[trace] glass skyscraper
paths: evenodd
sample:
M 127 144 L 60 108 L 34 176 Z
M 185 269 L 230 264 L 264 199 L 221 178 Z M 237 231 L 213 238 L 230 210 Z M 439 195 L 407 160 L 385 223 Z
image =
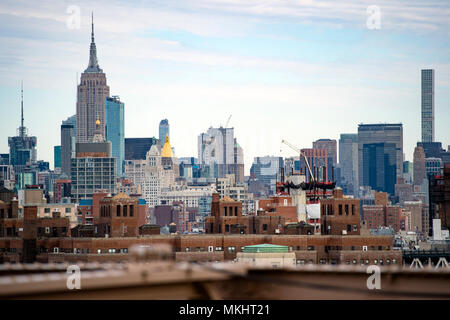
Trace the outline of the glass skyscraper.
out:
M 376 190 L 383 191 L 393 194 L 396 178 L 403 178 L 403 127 L 401 123 L 399 124 L 360 124 L 358 127 L 358 174 L 359 186 L 370 186 Z
M 426 69 L 421 71 L 421 116 L 422 142 L 434 142 L 435 135 L 434 120 L 434 81 L 435 75 L 433 69 Z
M 169 140 L 170 138 L 170 133 L 169 124 L 167 119 L 162 119 L 159 125 L 159 138 L 161 146 L 162 147 L 164 146 L 166 134 L 169 135 Z
M 124 103 L 120 101 L 120 99 L 117 95 L 112 97 L 107 97 L 105 100 L 105 111 L 106 129 L 105 127 L 106 135 L 106 140 L 112 142 L 112 156 L 117 159 L 117 174 L 120 176 L 123 172 L 123 163 L 125 159 L 125 151 L 124 128 Z

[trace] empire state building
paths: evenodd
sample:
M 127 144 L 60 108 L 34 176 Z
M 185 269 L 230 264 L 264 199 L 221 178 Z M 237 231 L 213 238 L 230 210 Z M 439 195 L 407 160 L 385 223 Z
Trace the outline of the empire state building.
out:
M 80 83 L 77 88 L 77 142 L 82 143 L 91 142 L 94 136 L 96 129 L 96 121 L 98 117 L 102 127 L 100 128 L 102 136 L 105 136 L 105 98 L 109 96 L 110 91 L 106 81 L 106 76 L 103 71 L 99 66 L 97 58 L 96 46 L 94 40 L 94 31 L 93 16 L 92 19 L 92 24 L 89 64 L 86 70 L 81 75 Z

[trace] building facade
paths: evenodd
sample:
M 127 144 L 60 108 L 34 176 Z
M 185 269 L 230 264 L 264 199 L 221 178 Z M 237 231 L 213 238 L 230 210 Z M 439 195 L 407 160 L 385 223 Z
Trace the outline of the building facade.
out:
M 76 125 L 77 143 L 85 143 L 91 141 L 95 133 L 96 128 L 95 123 L 98 117 L 100 120 L 101 126 L 100 130 L 103 137 L 105 137 L 105 100 L 110 94 L 110 90 L 107 84 L 106 76 L 102 69 L 98 65 L 96 45 L 94 41 L 94 26 L 92 21 L 91 40 L 89 62 L 88 66 L 81 75 L 80 83 L 77 87 L 77 118 Z
M 397 178 L 402 178 L 403 174 L 403 128 L 402 124 L 360 124 L 358 127 L 358 172 L 359 186 L 370 186 L 379 190 L 384 191 L 388 190 L 393 195 L 395 191 L 394 188 Z
M 434 89 L 435 73 L 433 69 L 425 69 L 421 71 L 421 115 L 422 137 L 422 142 L 434 142 L 435 135 L 434 116 L 435 108 L 434 93 Z
M 125 157 L 124 124 L 125 121 L 124 116 L 124 103 L 120 101 L 120 99 L 117 95 L 112 97 L 107 97 L 105 101 L 106 135 L 106 140 L 111 142 L 112 146 L 112 156 L 116 158 L 117 164 L 117 173 L 120 177 L 123 173 L 123 169 Z
M 339 142 L 339 161 L 341 172 L 340 174 L 341 178 L 341 186 L 343 190 L 344 194 L 352 194 L 356 196 L 358 192 L 357 188 L 358 184 L 358 134 L 341 134 Z

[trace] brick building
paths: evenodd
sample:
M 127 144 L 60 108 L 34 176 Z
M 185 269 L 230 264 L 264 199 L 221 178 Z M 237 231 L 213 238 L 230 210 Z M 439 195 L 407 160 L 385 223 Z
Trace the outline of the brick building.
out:
M 360 235 L 360 200 L 358 199 L 344 197 L 341 189 L 335 189 L 333 192 L 333 198 L 325 199 L 320 200 L 321 208 L 321 214 L 322 235 Z
M 101 237 L 106 235 L 114 237 L 133 237 L 139 235 L 139 227 L 138 223 L 139 217 L 138 202 L 138 198 L 132 198 L 122 193 L 113 196 L 107 196 L 100 200 L 100 217 L 94 222 L 97 229 L 97 235 Z

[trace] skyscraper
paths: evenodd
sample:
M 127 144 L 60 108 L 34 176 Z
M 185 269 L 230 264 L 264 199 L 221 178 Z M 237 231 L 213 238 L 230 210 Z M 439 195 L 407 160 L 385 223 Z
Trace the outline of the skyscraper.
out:
M 201 133 L 198 138 L 198 154 L 199 164 L 208 166 L 209 174 L 211 178 L 220 178 L 225 177 L 226 174 L 235 174 L 236 182 L 243 182 L 243 172 L 244 168 L 243 159 L 243 150 L 239 145 L 234 137 L 234 128 L 214 128 L 210 127 L 206 133 Z
M 125 149 L 124 126 L 124 103 L 120 101 L 120 97 L 116 96 L 106 98 L 105 104 L 106 124 L 106 140 L 112 142 L 112 156 L 117 158 L 117 174 L 122 176 L 123 170 L 123 164 L 125 157 Z
M 145 160 L 147 152 L 150 150 L 151 146 L 155 144 L 159 144 L 159 140 L 154 137 L 150 138 L 125 138 L 125 160 Z
M 37 160 L 37 152 L 36 148 L 37 142 L 37 138 L 34 136 L 28 136 L 27 128 L 24 125 L 23 98 L 23 87 L 21 90 L 21 124 L 17 131 L 17 136 L 9 137 L 8 139 L 8 143 L 10 150 L 10 154 L 9 163 L 14 167 L 14 171 L 16 174 L 21 173 L 24 171 L 26 165 Z
M 159 137 L 161 148 L 163 147 L 165 142 L 166 136 L 167 135 L 168 135 L 170 140 L 170 129 L 169 124 L 167 119 L 162 119 L 159 125 Z
M 334 165 L 338 164 L 337 163 L 337 141 L 333 139 L 320 139 L 313 142 L 313 148 L 316 149 L 326 149 L 328 157 L 332 158 L 333 164 Z M 330 170 L 331 172 L 331 167 Z
M 89 64 L 86 70 L 82 73 L 80 83 L 77 89 L 77 129 L 76 131 L 78 143 L 85 143 L 91 141 L 92 138 L 96 129 L 95 125 L 97 117 L 100 119 L 101 127 L 101 133 L 104 138 L 105 134 L 105 98 L 109 96 L 109 87 L 106 82 L 106 76 L 103 71 L 99 66 L 97 58 L 96 46 L 94 40 L 94 25 L 92 19 L 92 26 Z
M 68 179 L 71 174 L 71 158 L 75 157 L 76 135 L 76 120 L 77 118 L 75 114 L 66 120 L 62 121 L 61 130 L 61 173 L 66 175 Z
M 371 143 L 363 145 L 362 159 L 363 165 L 363 186 L 369 186 L 374 190 L 386 192 L 393 195 L 395 193 L 396 173 L 396 147 L 394 143 Z M 402 170 L 403 172 L 403 165 Z
M 339 142 L 339 162 L 341 170 L 342 187 L 345 194 L 350 194 L 357 195 L 358 175 L 358 134 L 341 134 Z
M 397 178 L 402 178 L 403 174 L 403 129 L 402 124 L 360 124 L 358 127 L 358 170 L 359 186 L 376 186 L 377 190 L 389 192 L 394 190 L 394 186 Z M 369 157 L 373 156 L 378 157 L 375 162 Z M 392 166 L 396 167 L 392 174 Z M 375 179 L 374 174 L 378 175 Z M 384 184 L 385 191 L 382 189 Z M 393 179 L 391 176 L 393 173 Z
M 115 192 L 116 168 L 116 158 L 112 156 L 112 146 L 111 142 L 105 140 L 102 134 L 102 125 L 98 118 L 95 122 L 96 129 L 93 137 L 90 142 L 84 143 L 77 142 L 76 147 L 76 157 L 71 159 L 71 193 L 74 200 L 78 201 L 83 198 L 91 198 L 95 192 L 103 191 L 109 193 Z
M 58 167 L 60 170 L 61 166 L 61 146 L 54 146 L 54 170 L 56 171 Z
M 422 146 L 416 146 L 413 157 L 413 177 L 414 185 L 421 185 L 423 181 L 426 177 L 426 158 L 424 150 Z
M 421 115 L 422 119 L 421 123 L 422 129 L 422 142 L 434 142 L 435 137 L 434 116 L 435 107 L 434 98 L 434 84 L 435 74 L 433 69 L 425 69 L 421 71 Z

